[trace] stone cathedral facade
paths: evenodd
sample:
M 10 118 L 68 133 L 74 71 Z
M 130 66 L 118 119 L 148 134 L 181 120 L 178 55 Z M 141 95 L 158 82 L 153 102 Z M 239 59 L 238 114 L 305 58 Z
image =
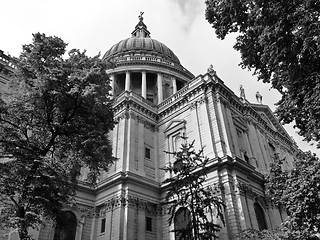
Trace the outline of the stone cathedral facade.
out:
M 219 239 L 227 240 L 234 239 L 239 232 L 248 228 L 261 229 L 271 229 L 278 226 L 286 216 L 285 212 L 269 203 L 263 195 L 263 175 L 268 172 L 275 152 L 285 159 L 285 167 L 292 167 L 296 147 L 294 142 L 277 120 L 268 106 L 258 103 L 249 103 L 242 94 L 240 98 L 226 86 L 211 67 L 202 75 L 196 77 L 182 66 L 178 58 L 166 45 L 152 38 L 140 14 L 139 21 L 130 37 L 117 43 L 106 52 L 103 58 L 107 61 L 113 62 L 115 67 L 107 71 L 112 82 L 113 107 L 117 124 L 109 136 L 113 143 L 113 155 L 119 159 L 111 168 L 109 172 L 101 175 L 97 188 L 91 189 L 83 183 L 79 188 L 76 205 L 66 207 L 64 218 L 68 219 L 68 225 L 54 227 L 49 223 L 40 227 L 34 234 L 35 238 L 41 240 L 169 240 L 179 239 L 170 231 L 176 228 L 184 221 L 178 213 L 172 225 L 168 224 L 168 213 L 161 207 L 166 191 L 165 187 L 162 183 L 169 175 L 160 169 L 166 166 L 175 164 L 175 159 L 164 152 L 178 150 L 184 138 L 195 140 L 196 149 L 204 148 L 204 154 L 210 158 L 210 172 L 207 177 L 208 186 L 218 183 L 224 187 L 220 194 L 225 203 L 225 224 L 219 234 Z M 14 239 L 13 235 L 7 235 L 3 239 Z

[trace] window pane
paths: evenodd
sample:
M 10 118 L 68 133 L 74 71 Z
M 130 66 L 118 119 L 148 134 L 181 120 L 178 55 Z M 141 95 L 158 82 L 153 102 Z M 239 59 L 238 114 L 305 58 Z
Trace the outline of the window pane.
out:
M 254 203 L 254 209 L 256 216 L 258 224 L 259 230 L 262 230 L 267 229 L 267 226 L 265 218 L 263 209 L 262 208 L 258 203 Z
M 150 217 L 146 217 L 146 231 L 152 231 L 152 218 Z
M 104 217 L 102 220 L 101 218 L 101 233 L 104 233 L 105 232 L 106 220 Z
M 149 148 L 145 148 L 145 157 L 149 159 L 150 159 L 150 149 Z

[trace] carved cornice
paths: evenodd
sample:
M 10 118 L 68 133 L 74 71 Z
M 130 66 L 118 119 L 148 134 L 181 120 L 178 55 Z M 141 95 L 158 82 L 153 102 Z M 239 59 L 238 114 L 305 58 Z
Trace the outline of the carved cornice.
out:
M 272 137 L 280 142 L 288 148 L 293 148 L 293 144 L 290 138 L 289 140 L 287 137 L 277 130 L 274 130 L 266 120 L 264 120 L 262 116 L 249 106 L 247 106 L 243 114 L 247 117 L 248 121 L 248 123 L 255 125 L 259 130 L 263 131 L 263 134 L 267 135 L 271 135 Z
M 241 194 L 251 199 L 255 202 L 259 203 L 262 207 L 266 209 L 267 208 L 270 206 L 274 206 L 270 199 L 269 199 L 265 196 L 263 196 L 253 191 L 253 189 L 250 185 L 250 184 L 238 182 L 235 187 L 235 191 L 237 192 L 237 191 Z
M 131 111 L 125 110 L 127 111 L 125 111 L 116 117 L 116 121 L 119 122 L 124 119 L 133 119 L 140 123 L 144 124 L 144 127 L 149 130 L 154 132 L 159 130 L 158 126 L 157 125 L 149 121 L 145 118 L 142 116 L 135 113 Z
M 251 198 L 254 198 L 256 195 L 253 190 L 251 186 L 249 184 L 243 183 L 238 182 L 235 186 L 235 191 L 238 191 L 240 194 L 245 195 Z
M 160 69 L 161 73 L 165 72 L 164 71 L 164 68 L 169 70 L 170 72 L 173 71 L 181 75 L 185 78 L 190 79 L 194 78 L 193 74 L 191 73 L 179 64 L 174 64 L 159 56 L 154 55 L 154 56 L 149 57 L 143 56 L 142 55 L 133 57 L 127 54 L 122 55 L 122 54 L 116 57 L 116 68 L 111 70 L 108 70 L 108 74 L 114 73 L 117 72 L 123 72 L 123 67 L 138 65 L 154 66 Z M 146 69 L 145 67 L 142 69 Z
M 207 88 L 208 84 L 203 78 L 203 76 L 199 76 L 188 83 L 185 87 L 181 89 L 175 94 L 166 99 L 161 103 L 158 106 L 159 112 L 159 116 L 160 118 L 164 117 L 168 115 L 172 112 L 175 112 L 179 107 L 184 106 L 188 106 L 191 99 L 195 98 L 195 97 L 205 93 Z
M 184 106 L 188 104 L 189 100 L 188 96 L 185 95 L 180 97 L 179 96 L 178 101 L 176 101 L 174 100 L 166 104 L 168 104 L 168 107 L 166 107 L 162 110 L 159 113 L 159 119 L 171 114 L 172 113 L 176 112 L 178 108 L 184 107 Z M 169 105 L 171 102 L 175 102 L 172 105 Z M 164 102 L 167 101 L 166 99 Z M 172 99 L 167 99 L 170 100 Z
M 91 206 L 79 205 L 77 207 L 81 213 L 83 217 L 84 216 L 92 216 L 95 210 L 95 208 Z
M 145 199 L 136 196 L 128 195 L 117 195 L 119 196 L 114 196 L 105 201 L 104 203 L 96 207 L 93 212 L 95 212 L 96 216 L 102 216 L 106 214 L 106 212 L 107 212 L 120 207 L 127 207 L 137 209 L 141 209 L 147 212 L 148 214 L 157 215 L 162 213 L 162 208 L 161 204 L 153 203 Z
M 138 123 L 142 123 L 146 129 L 147 129 L 154 132 L 157 131 L 158 127 L 155 126 L 157 125 L 149 121 L 145 118 L 144 117 L 133 112 L 132 113 L 131 111 L 129 116 L 133 119 L 135 119 Z
M 194 102 L 190 102 L 189 105 L 189 109 L 192 110 L 197 108 L 197 101 L 192 101 Z
M 207 103 L 207 101 L 208 101 L 206 96 L 204 96 L 200 98 L 197 102 L 200 106 L 201 105 Z
M 128 111 L 125 111 L 116 117 L 116 121 L 119 122 L 124 119 L 129 119 L 130 116 Z
M 217 195 L 224 194 L 225 192 L 225 188 L 223 184 L 223 183 L 218 182 L 216 183 L 211 184 L 213 185 L 206 187 L 210 190 L 215 194 Z M 230 183 L 231 185 L 234 183 Z
M 247 114 L 243 116 L 244 121 L 249 125 L 253 125 L 256 128 L 269 140 L 270 139 L 272 139 L 272 142 L 274 142 L 276 146 L 280 146 L 284 148 L 288 153 L 293 154 L 294 150 L 292 149 L 294 148 L 292 144 L 291 143 L 289 144 L 288 140 L 278 132 L 273 130 L 262 123 L 252 116 L 248 114 Z
M 198 100 L 195 100 L 189 103 L 189 109 L 192 110 L 203 104 L 207 103 L 208 101 L 207 97 L 205 96 L 200 97 Z
M 147 115 L 151 118 L 156 119 L 157 117 L 157 106 L 144 98 L 133 92 L 130 92 L 126 91 L 117 96 L 113 101 L 113 111 L 116 116 L 119 112 L 127 110 L 131 108 L 138 110 L 138 111 Z
M 73 202 L 73 203 L 65 205 L 65 209 L 63 210 L 69 210 L 73 212 L 77 213 L 78 216 L 83 217 L 92 217 L 96 216 L 96 208 L 92 206 L 84 205 L 80 203 L 77 203 Z
M 217 92 L 213 94 L 212 93 L 213 102 L 216 103 L 221 103 L 225 105 L 226 106 L 230 106 L 230 105 L 227 98 L 224 96 L 219 93 L 221 92 Z

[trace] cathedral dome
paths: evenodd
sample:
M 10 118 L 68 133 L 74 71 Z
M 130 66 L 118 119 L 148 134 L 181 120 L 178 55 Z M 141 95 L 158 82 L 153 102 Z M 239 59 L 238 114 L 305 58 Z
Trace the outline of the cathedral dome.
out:
M 143 11 L 139 16 L 139 21 L 132 32 L 131 37 L 120 41 L 111 47 L 103 56 L 103 60 L 110 63 L 110 67 L 107 72 L 112 80 L 113 97 L 116 97 L 127 91 L 131 91 L 155 104 L 158 104 L 170 96 L 174 94 L 186 85 L 188 81 L 194 78 L 194 75 L 182 66 L 177 56 L 164 44 L 150 37 L 150 33 L 143 21 Z
M 142 64 L 152 66 L 157 66 L 161 68 L 166 68 L 178 72 L 183 75 L 189 79 L 191 79 L 195 76 L 182 66 L 177 56 L 173 52 L 173 51 L 164 44 L 157 40 L 150 37 L 150 33 L 147 28 L 143 21 L 142 12 L 139 17 L 139 21 L 134 30 L 131 34 L 131 38 L 124 39 L 114 45 L 104 54 L 103 58 L 105 61 L 114 63 L 116 67 L 120 67 L 137 65 Z
M 147 35 L 146 37 L 137 37 L 133 36 L 130 38 L 128 38 L 119 42 L 113 46 L 105 53 L 104 58 L 105 59 L 107 60 L 117 56 L 128 54 L 135 52 L 135 53 L 139 52 L 149 54 L 147 53 L 158 55 L 173 63 L 178 64 L 180 64 L 180 62 L 176 55 L 174 54 L 172 50 L 168 48 L 165 44 L 162 43 L 157 40 L 151 38 Z

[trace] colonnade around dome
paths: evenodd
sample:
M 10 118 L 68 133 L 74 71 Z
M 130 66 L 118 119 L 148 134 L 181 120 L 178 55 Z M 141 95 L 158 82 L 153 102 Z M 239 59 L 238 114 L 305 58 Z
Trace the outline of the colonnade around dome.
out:
M 186 81 L 180 79 L 172 75 L 163 74 L 159 72 L 155 72 L 143 70 L 139 71 L 131 71 L 119 72 L 110 74 L 110 78 L 112 90 L 111 95 L 115 98 L 125 91 L 131 91 L 141 96 L 154 104 L 158 104 L 178 91 L 186 85 Z

